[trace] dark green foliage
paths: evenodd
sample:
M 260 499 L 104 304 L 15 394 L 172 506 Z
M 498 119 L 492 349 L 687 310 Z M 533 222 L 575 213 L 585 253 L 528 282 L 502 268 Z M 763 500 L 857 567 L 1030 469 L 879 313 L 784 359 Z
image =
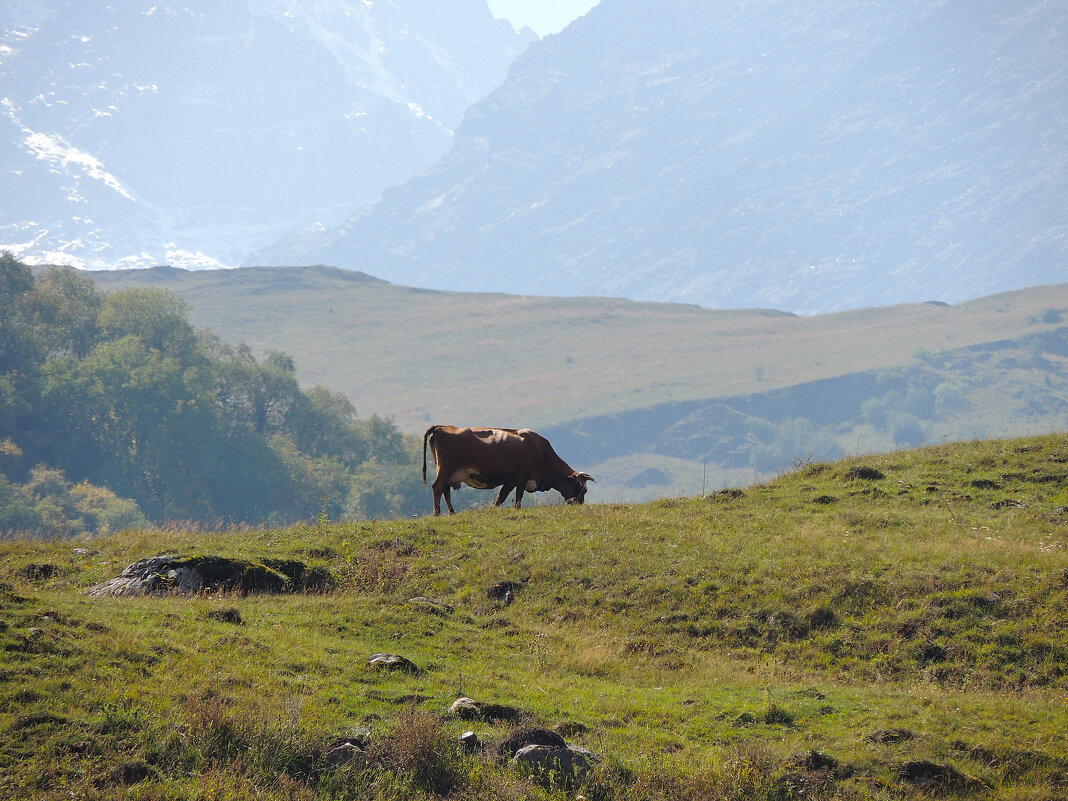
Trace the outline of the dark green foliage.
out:
M 134 501 L 119 497 L 106 488 L 83 482 L 75 485 L 68 481 L 62 471 L 39 464 L 30 471 L 26 481 L 22 485 L 12 483 L 0 472 L 0 533 L 46 531 L 57 536 L 72 536 L 86 532 L 107 533 L 144 527 L 149 523 Z
M 317 386 L 305 394 L 298 384 L 292 358 L 274 351 L 257 361 L 248 345 L 231 346 L 194 330 L 186 318 L 187 303 L 171 292 L 137 288 L 103 295 L 86 276 L 62 267 L 37 278 L 9 254 L 1 255 L 0 266 L 0 532 L 44 532 L 64 536 L 113 530 L 169 520 L 196 521 L 207 524 L 311 519 L 319 509 L 334 519 L 369 509 L 382 518 L 409 511 L 414 488 L 399 483 L 390 471 L 413 457 L 393 423 L 376 417 L 360 421 L 346 397 Z

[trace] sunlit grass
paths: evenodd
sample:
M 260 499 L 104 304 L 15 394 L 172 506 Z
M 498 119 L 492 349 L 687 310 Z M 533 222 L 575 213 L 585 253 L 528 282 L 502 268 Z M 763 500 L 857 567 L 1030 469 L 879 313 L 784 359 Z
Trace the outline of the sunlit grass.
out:
M 219 332 L 225 340 L 252 342 L 294 355 L 304 385 L 326 385 L 350 397 L 361 415 L 394 415 L 403 431 L 421 431 L 428 423 L 509 424 L 536 411 L 539 427 L 680 401 L 743 396 L 861 371 L 887 369 L 913 363 L 918 350 L 960 349 L 976 343 L 1018 338 L 1051 328 L 1041 320 L 1045 309 L 1066 306 L 1067 284 L 999 294 L 950 307 L 913 304 L 804 317 L 763 310 L 711 310 L 683 304 L 641 303 L 605 298 L 554 298 L 417 290 L 380 282 L 353 281 L 352 273 L 321 267 L 159 273 L 151 271 L 103 271 L 92 276 L 103 290 L 137 285 L 173 289 L 191 302 L 190 321 Z M 457 341 L 480 343 L 461 358 L 453 358 Z M 538 359 L 515 357 L 540 342 Z M 989 397 L 983 407 L 1000 409 L 1004 398 Z M 983 425 L 997 427 L 996 416 L 979 415 Z M 434 376 L 434 393 L 427 393 L 426 376 Z M 307 309 L 331 309 L 331 313 L 308 314 Z
M 973 443 L 809 467 L 743 493 L 634 505 L 485 510 L 450 517 L 226 532 L 135 532 L 93 541 L 0 544 L 0 730 L 0 797 L 135 797 L 398 798 L 445 792 L 458 797 L 541 797 L 546 793 L 494 762 L 459 754 L 458 734 L 473 726 L 486 741 L 502 738 L 515 723 L 449 720 L 444 711 L 460 693 L 514 708 L 528 724 L 568 727 L 568 739 L 603 755 L 602 771 L 587 789 L 590 798 L 889 798 L 922 793 L 898 776 L 898 765 L 926 760 L 966 777 L 946 794 L 1057 799 L 1068 783 L 1068 673 L 1068 558 L 1066 552 L 1068 436 L 1018 441 Z M 82 592 L 137 559 L 163 553 L 292 558 L 330 571 L 337 586 L 319 595 L 95 599 Z M 330 741 L 369 728 L 380 759 L 367 775 L 332 768 L 323 758 Z M 418 673 L 381 673 L 367 667 L 367 657 L 377 651 L 403 654 L 420 668 Z M 833 776 L 790 766 L 810 750 L 833 757 L 841 767 Z M 506 580 L 516 588 L 509 604 L 489 592 Z M 798 796 L 798 776 L 809 782 L 810 795 Z M 399 766 L 427 769 L 415 779 Z M 401 748 L 413 736 L 422 750 Z

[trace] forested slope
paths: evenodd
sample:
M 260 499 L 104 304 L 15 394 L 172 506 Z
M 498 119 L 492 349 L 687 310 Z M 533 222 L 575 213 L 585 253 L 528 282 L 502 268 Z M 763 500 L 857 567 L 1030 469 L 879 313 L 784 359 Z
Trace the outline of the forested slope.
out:
M 85 275 L 61 267 L 37 276 L 7 253 L 0 258 L 0 532 L 39 531 L 57 534 L 112 530 L 152 522 L 180 520 L 210 525 L 393 514 L 408 510 L 415 470 L 410 449 L 393 423 L 378 417 L 360 419 L 345 396 L 322 387 L 301 389 L 292 357 L 274 350 L 257 359 L 247 345 L 225 343 L 209 332 L 195 330 L 186 317 L 187 304 L 175 294 L 160 289 L 130 289 L 104 294 Z

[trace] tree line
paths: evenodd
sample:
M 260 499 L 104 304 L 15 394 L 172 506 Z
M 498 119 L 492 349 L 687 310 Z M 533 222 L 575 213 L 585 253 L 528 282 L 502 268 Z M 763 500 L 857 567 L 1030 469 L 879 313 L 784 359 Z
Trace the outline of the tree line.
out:
M 195 330 L 187 318 L 187 303 L 171 291 L 134 288 L 103 294 L 87 276 L 69 268 L 53 268 L 37 275 L 9 253 L 0 254 L 0 532 L 95 533 L 173 520 L 211 525 L 277 523 L 313 518 L 383 517 L 407 514 L 424 505 L 415 467 L 417 444 L 403 437 L 392 421 L 378 417 L 359 418 L 346 396 L 318 386 L 305 392 L 298 384 L 294 362 L 288 355 L 272 351 L 257 359 L 247 344 L 229 345 L 210 332 Z

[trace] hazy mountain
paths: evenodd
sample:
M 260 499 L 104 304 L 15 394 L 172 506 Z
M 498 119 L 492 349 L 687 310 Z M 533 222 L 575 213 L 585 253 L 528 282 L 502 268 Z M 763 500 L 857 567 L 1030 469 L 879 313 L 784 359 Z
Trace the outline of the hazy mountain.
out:
M 714 307 L 771 307 L 803 313 L 935 298 L 954 302 L 998 291 L 1068 278 L 1068 5 L 1044 0 L 874 0 L 722 0 L 606 0 L 568 28 L 531 46 L 513 67 L 506 82 L 469 112 L 448 155 L 428 173 L 413 179 L 335 231 L 290 240 L 254 256 L 251 263 L 328 263 L 365 270 L 387 279 L 426 287 L 686 301 Z
M 376 199 L 383 190 L 426 168 L 446 152 L 466 108 L 501 82 L 511 62 L 535 36 L 492 17 L 484 0 L 362 0 L 182 0 L 175 2 L 86 3 L 79 0 L 6 0 L 0 8 L 0 182 L 0 244 L 28 261 L 57 261 L 95 268 L 165 263 L 192 266 L 231 265 L 291 227 L 340 223 L 355 209 Z

